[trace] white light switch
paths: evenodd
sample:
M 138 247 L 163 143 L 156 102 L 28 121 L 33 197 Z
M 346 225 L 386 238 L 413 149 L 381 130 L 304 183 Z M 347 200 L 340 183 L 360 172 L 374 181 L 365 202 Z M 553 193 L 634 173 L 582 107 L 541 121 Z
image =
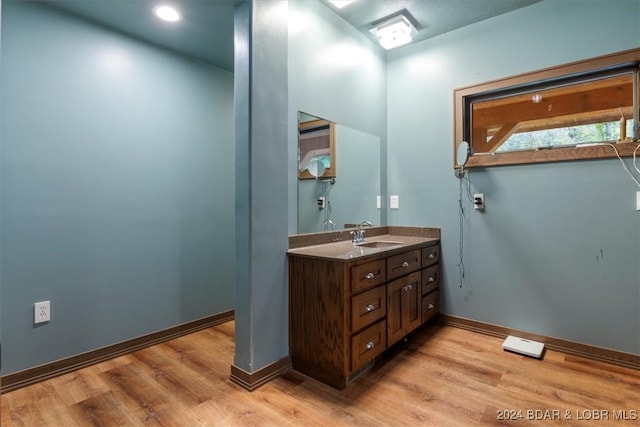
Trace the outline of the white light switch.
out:
M 391 195 L 390 198 L 390 209 L 399 209 L 399 196 L 397 195 Z
M 381 197 L 379 194 L 376 198 L 376 207 L 377 209 L 381 209 Z
M 640 210 L 640 192 L 639 190 L 636 194 L 636 208 L 639 212 Z

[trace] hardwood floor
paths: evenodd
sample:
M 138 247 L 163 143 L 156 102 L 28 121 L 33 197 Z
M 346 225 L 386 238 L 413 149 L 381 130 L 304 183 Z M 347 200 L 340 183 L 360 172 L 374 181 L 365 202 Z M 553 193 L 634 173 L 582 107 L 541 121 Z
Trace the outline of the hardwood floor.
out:
M 233 359 L 233 321 L 62 376 L 1 395 L 1 423 L 2 427 L 21 426 L 286 426 L 469 426 L 517 425 L 640 426 L 640 371 L 549 351 L 541 361 L 501 351 L 501 339 L 451 327 L 429 325 L 411 338 L 394 356 L 360 376 L 345 391 L 338 391 L 292 371 L 251 393 L 229 382 L 229 372 Z

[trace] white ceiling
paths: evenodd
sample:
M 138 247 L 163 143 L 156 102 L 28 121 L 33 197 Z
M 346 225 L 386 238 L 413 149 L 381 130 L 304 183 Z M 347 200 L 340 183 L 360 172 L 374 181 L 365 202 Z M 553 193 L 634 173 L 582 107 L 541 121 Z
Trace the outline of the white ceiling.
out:
M 228 70 L 233 70 L 233 18 L 234 6 L 242 0 L 170 0 L 184 16 L 178 25 L 160 22 L 150 13 L 159 0 L 34 0 L 62 9 L 143 40 L 175 50 Z M 372 38 L 369 30 L 371 23 L 405 9 L 414 17 L 420 31 L 414 42 L 422 40 L 535 3 L 542 0 L 357 0 L 340 11 L 325 0 L 320 0 L 355 27 Z M 31 0 L 3 0 L 7 1 L 35 1 Z M 293 1 L 310 1 L 306 0 L 288 0 Z

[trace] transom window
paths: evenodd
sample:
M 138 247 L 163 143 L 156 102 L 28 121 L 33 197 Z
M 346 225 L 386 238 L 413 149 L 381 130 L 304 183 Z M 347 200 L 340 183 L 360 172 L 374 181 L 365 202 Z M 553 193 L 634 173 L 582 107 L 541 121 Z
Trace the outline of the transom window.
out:
M 615 157 L 617 153 L 605 144 L 615 143 L 620 155 L 631 155 L 638 139 L 638 121 L 639 105 L 638 73 L 640 61 L 640 48 L 606 56 L 534 72 L 455 91 L 455 146 L 464 139 L 470 143 L 472 154 L 466 166 L 470 167 L 609 157 Z

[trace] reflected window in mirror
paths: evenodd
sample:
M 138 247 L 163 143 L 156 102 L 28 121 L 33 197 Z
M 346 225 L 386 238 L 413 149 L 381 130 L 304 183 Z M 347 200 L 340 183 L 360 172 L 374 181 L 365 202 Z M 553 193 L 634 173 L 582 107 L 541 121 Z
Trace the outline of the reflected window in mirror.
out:
M 331 178 L 336 176 L 335 141 L 335 123 L 315 116 L 300 112 L 298 123 L 298 159 L 299 179 Z

